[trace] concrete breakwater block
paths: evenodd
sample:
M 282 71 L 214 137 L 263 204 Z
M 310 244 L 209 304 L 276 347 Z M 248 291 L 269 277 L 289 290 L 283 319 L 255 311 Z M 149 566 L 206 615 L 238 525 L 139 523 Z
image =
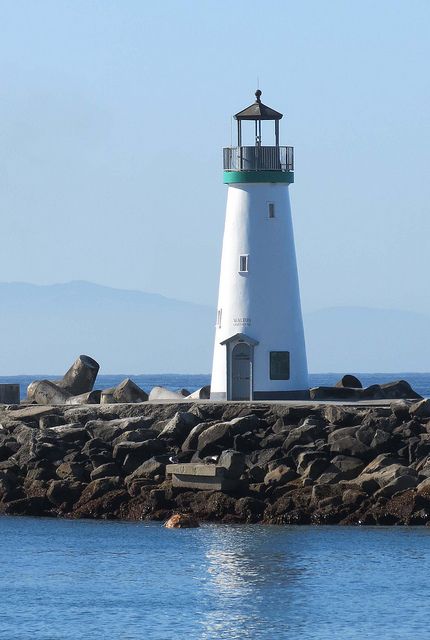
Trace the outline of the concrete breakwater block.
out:
M 33 381 L 28 387 L 27 391 L 28 399 L 31 401 L 41 405 L 51 404 L 56 405 L 65 404 L 72 395 L 52 382 L 48 380 Z
M 173 391 L 161 386 L 154 386 L 149 395 L 149 401 L 167 400 L 180 401 L 185 399 L 181 393 Z
M 189 395 L 188 397 L 192 399 L 210 399 L 210 391 L 211 389 L 210 385 L 207 385 L 203 387 L 198 389 Z
M 0 404 L 20 404 L 20 384 L 0 384 Z
M 226 468 L 210 464 L 201 464 L 186 463 L 182 464 L 171 464 L 166 466 L 166 475 L 172 475 L 172 486 L 186 488 L 201 490 L 228 491 L 232 491 L 237 489 L 242 485 L 242 481 L 237 478 L 232 478 Z
M 353 376 L 345 376 L 335 387 L 328 387 L 322 386 L 309 389 L 310 400 L 339 401 L 357 401 L 380 400 L 414 399 L 418 400 L 423 398 L 421 395 L 414 391 L 408 382 L 403 380 L 398 380 L 383 384 L 374 384 L 368 387 L 363 388 L 359 387 L 348 387 L 342 386 L 342 381 L 346 378 L 348 382 L 352 382 L 347 379 Z
M 54 384 L 73 396 L 77 396 L 92 391 L 99 369 L 99 364 L 92 358 L 86 355 L 80 355 L 65 374 L 62 380 L 54 381 Z
M 52 404 L 56 405 L 67 404 L 100 403 L 100 392 L 93 391 L 93 387 L 99 370 L 99 364 L 91 357 L 84 355 L 80 355 L 75 361 L 65 374 L 62 379 L 54 381 L 46 380 L 34 381 L 28 386 L 27 393 L 28 401 L 38 404 Z

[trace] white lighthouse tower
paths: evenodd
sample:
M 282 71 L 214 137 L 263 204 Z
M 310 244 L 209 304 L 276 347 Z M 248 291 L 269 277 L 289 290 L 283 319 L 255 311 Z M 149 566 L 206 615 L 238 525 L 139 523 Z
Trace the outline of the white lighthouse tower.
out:
M 228 192 L 222 254 L 211 388 L 211 399 L 244 400 L 276 400 L 305 397 L 309 386 L 302 316 L 288 187 L 294 180 L 293 147 L 279 146 L 279 124 L 282 114 L 261 103 L 261 91 L 257 89 L 255 103 L 235 115 L 237 122 L 237 146 L 224 148 L 224 183 L 228 184 Z M 272 121 L 274 125 L 274 145 L 268 146 L 262 144 L 262 121 Z M 254 145 L 243 146 L 242 123 L 253 122 Z

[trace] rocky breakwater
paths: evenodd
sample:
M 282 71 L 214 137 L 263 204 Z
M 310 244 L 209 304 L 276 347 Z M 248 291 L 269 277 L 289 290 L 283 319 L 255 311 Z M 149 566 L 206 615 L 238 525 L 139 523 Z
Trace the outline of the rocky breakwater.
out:
M 178 511 L 201 520 L 228 522 L 259 522 L 277 524 L 430 524 L 430 400 L 396 400 L 377 406 L 304 403 L 300 404 L 183 402 L 69 406 L 0 407 L 0 512 L 4 514 L 36 515 L 68 518 L 143 519 L 165 520 Z M 166 470 L 172 463 L 190 464 L 221 466 L 227 477 L 237 480 L 231 490 L 202 490 L 175 486 Z
M 189 403 L 89 405 L 85 406 L 0 407 L 0 512 L 5 514 L 36 515 L 73 518 L 146 519 L 165 520 L 177 511 L 205 520 L 228 522 L 260 522 L 276 524 L 430 524 L 430 401 L 396 400 L 381 406 L 342 406 L 338 404 Z M 200 490 L 174 486 L 165 469 L 172 463 L 222 464 L 226 474 L 237 481 L 233 490 Z

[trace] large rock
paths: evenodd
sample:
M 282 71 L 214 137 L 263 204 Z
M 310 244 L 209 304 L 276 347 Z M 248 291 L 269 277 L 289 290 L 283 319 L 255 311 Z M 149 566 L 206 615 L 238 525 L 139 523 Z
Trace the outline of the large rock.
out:
M 430 399 L 424 399 L 420 401 L 415 403 L 410 407 L 409 412 L 411 416 L 421 419 L 425 419 L 430 418 Z
M 46 495 L 51 503 L 58 507 L 68 508 L 78 500 L 85 486 L 83 483 L 77 482 L 70 482 L 70 480 L 56 480 L 50 482 L 49 487 L 47 490 Z
M 414 391 L 408 382 L 404 380 L 399 380 L 380 385 L 384 398 L 389 399 L 422 399 L 421 395 Z
M 195 414 L 183 411 L 185 412 L 177 412 L 173 418 L 169 420 L 160 433 L 158 437 L 176 442 L 176 443 L 181 444 L 191 431 L 200 421 L 200 420 Z
M 65 404 L 71 395 L 66 389 L 62 389 L 56 384 L 48 380 L 34 381 L 28 387 L 27 392 L 28 400 L 41 405 L 60 405 Z
M 100 404 L 101 398 L 101 390 L 94 390 L 89 392 L 78 395 L 69 397 L 66 401 L 66 404 L 72 404 L 70 405 L 81 404 Z
M 113 404 L 115 403 L 114 396 L 115 387 L 111 387 L 111 388 L 104 389 L 101 391 L 100 404 L 103 405 L 109 404 Z
M 198 444 L 198 439 L 201 433 L 202 433 L 211 426 L 219 423 L 216 421 L 212 421 L 210 422 L 202 422 L 198 423 L 195 427 L 193 427 L 183 443 L 181 448 L 183 452 L 190 451 L 196 451 Z
M 150 391 L 149 398 L 150 401 L 172 400 L 179 401 L 184 401 L 184 397 L 178 392 L 172 391 L 161 386 L 156 386 Z
M 316 481 L 329 467 L 329 463 L 327 459 L 323 457 L 319 457 L 309 463 L 302 475 L 302 479 L 312 482 Z
M 80 423 L 70 424 L 47 428 L 48 434 L 57 437 L 61 442 L 70 443 L 74 443 L 83 445 L 91 437 L 85 428 L 80 425 Z
M 120 475 L 120 471 L 118 467 L 115 463 L 106 463 L 94 468 L 90 475 L 90 480 L 95 480 L 100 478 L 115 477 Z
M 89 475 L 88 472 L 84 466 L 80 464 L 63 462 L 57 467 L 56 471 L 56 475 L 62 480 L 66 479 L 70 479 L 79 482 L 88 480 Z
M 304 445 L 313 443 L 324 434 L 324 425 L 318 418 L 306 418 L 302 425 L 291 430 L 288 434 L 288 436 L 283 446 L 285 451 L 289 451 L 294 445 Z
M 239 478 L 243 472 L 245 468 L 245 456 L 242 454 L 234 450 L 223 450 L 217 462 L 217 466 L 225 469 L 227 473 L 228 477 Z
M 337 387 L 318 387 L 310 389 L 310 398 L 313 400 L 343 400 L 356 401 L 386 399 L 407 399 L 422 398 L 411 387 L 406 381 L 401 380 L 383 384 L 378 384 L 372 385 L 366 388 Z
M 414 469 L 398 464 L 392 464 L 382 468 L 378 471 L 372 473 L 366 472 L 366 469 L 355 479 L 351 481 L 351 484 L 357 485 L 362 490 L 373 493 L 378 488 L 382 488 L 391 483 L 401 476 L 412 476 L 416 481 L 414 486 L 419 483 L 418 474 Z M 412 484 L 406 487 L 404 488 L 409 488 Z
M 191 399 L 202 399 L 209 400 L 210 398 L 210 389 L 211 389 L 210 385 L 207 385 L 203 387 L 198 389 L 192 393 L 188 396 Z
M 354 437 L 350 436 L 347 436 L 337 440 L 331 444 L 331 452 L 335 454 L 346 456 L 354 457 L 366 460 L 371 456 L 371 449 L 358 440 Z
M 89 458 L 94 468 L 104 464 L 111 463 L 113 460 L 112 455 L 112 451 L 109 445 L 105 442 L 99 438 L 93 438 L 86 442 L 82 449 L 82 454 Z
M 361 389 L 363 385 L 359 379 L 353 375 L 349 374 L 345 374 L 335 385 L 335 387 L 348 388 L 352 388 Z
M 152 457 L 143 463 L 133 472 L 125 478 L 126 485 L 132 482 L 137 479 L 146 478 L 153 478 L 158 475 L 159 476 L 165 476 L 166 464 L 156 457 Z
M 332 465 L 337 468 L 342 475 L 342 478 L 348 480 L 354 478 L 362 472 L 364 468 L 365 463 L 361 459 L 354 457 L 342 455 L 338 455 L 333 458 L 331 462 Z
M 144 429 L 138 428 L 122 432 L 113 440 L 112 445 L 113 447 L 121 442 L 142 442 L 146 440 L 155 438 L 159 435 L 155 430 L 149 429 Z
M 90 482 L 83 491 L 78 504 L 83 504 L 86 502 L 99 498 L 108 493 L 121 487 L 122 483 L 121 479 L 117 476 L 113 477 L 99 478 Z
M 146 441 L 137 443 L 129 442 L 124 442 L 116 445 L 113 450 L 113 458 L 118 464 L 123 466 L 125 474 L 129 474 L 144 462 L 155 455 L 165 453 L 165 442 L 155 439 L 151 439 Z
M 358 389 L 339 387 L 320 386 L 320 387 L 311 388 L 309 392 L 311 400 L 331 400 L 335 401 L 340 400 L 362 400 L 362 390 Z
M 419 481 L 416 476 L 410 475 L 405 474 L 397 477 L 387 484 L 386 484 L 379 490 L 374 494 L 375 499 L 382 497 L 389 498 L 402 491 L 416 487 Z
M 61 380 L 54 381 L 57 386 L 73 396 L 77 396 L 92 391 L 99 369 L 99 364 L 92 358 L 86 355 L 80 355 L 65 374 Z
M 112 395 L 114 402 L 119 403 L 137 403 L 146 402 L 148 399 L 148 394 L 131 380 L 129 377 L 117 385 L 114 389 Z
M 355 426 L 350 427 L 345 427 L 338 429 L 333 430 L 335 431 L 330 432 L 327 438 L 328 445 L 331 445 L 337 441 L 343 438 L 348 437 L 356 437 L 359 427 Z
M 149 425 L 150 421 L 143 417 L 132 417 L 128 418 L 124 418 L 108 420 L 91 420 L 87 422 L 85 427 L 94 438 L 99 438 L 104 441 L 110 443 L 122 433 L 134 429 L 143 429 Z
M 59 412 L 57 408 L 50 406 L 45 407 L 33 406 L 27 406 L 17 409 L 11 410 L 9 414 L 14 421 L 15 422 L 33 423 L 36 419 L 38 421 L 42 417 L 55 414 Z
M 254 414 L 237 418 L 230 421 L 217 423 L 202 432 L 198 438 L 198 450 L 202 458 L 203 457 L 219 451 L 219 447 L 232 446 L 234 436 L 247 431 L 258 426 L 259 420 Z

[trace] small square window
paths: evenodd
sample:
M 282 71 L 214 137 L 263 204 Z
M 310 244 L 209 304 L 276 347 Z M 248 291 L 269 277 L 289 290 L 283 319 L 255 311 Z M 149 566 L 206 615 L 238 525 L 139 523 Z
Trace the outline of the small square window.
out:
M 275 218 L 275 203 L 273 202 L 269 202 L 268 205 L 268 216 L 270 219 Z
M 239 264 L 239 272 L 248 272 L 249 268 L 249 255 L 240 255 Z
M 289 380 L 290 376 L 290 353 L 287 351 L 271 351 L 270 354 L 270 380 Z

